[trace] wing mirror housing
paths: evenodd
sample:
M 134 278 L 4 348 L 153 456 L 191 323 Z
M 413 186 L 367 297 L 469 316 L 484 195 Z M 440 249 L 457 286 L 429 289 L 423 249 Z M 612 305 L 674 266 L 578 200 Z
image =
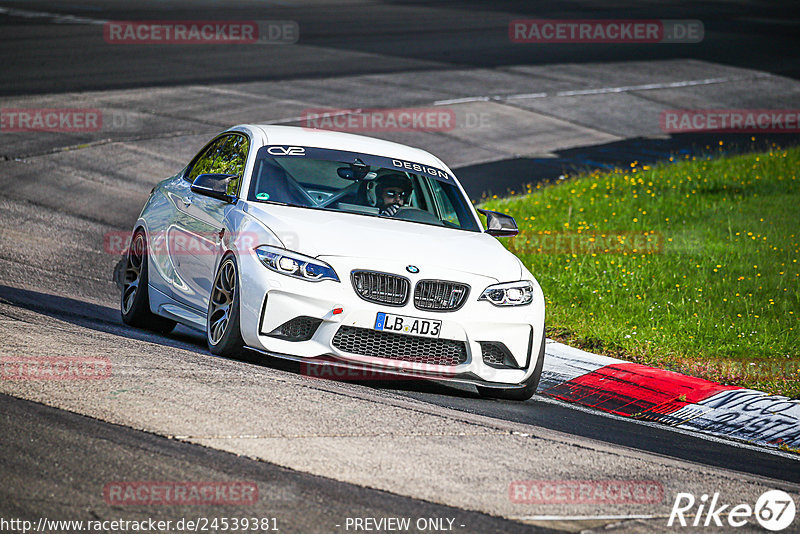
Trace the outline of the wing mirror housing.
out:
M 517 224 L 513 217 L 505 214 L 493 211 L 481 209 L 477 209 L 478 212 L 486 216 L 486 224 L 487 228 L 485 232 L 486 233 L 496 237 L 512 237 L 518 235 L 519 231 Z
M 232 179 L 238 176 L 234 174 L 225 174 L 210 173 L 198 175 L 194 180 L 191 186 L 191 191 L 220 200 L 230 203 L 235 201 L 236 197 L 227 193 L 228 184 Z

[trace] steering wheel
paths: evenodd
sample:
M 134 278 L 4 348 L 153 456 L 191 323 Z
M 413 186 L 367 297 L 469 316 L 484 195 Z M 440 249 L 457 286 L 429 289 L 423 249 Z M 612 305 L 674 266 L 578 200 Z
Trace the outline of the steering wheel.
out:
M 439 225 L 444 227 L 444 223 L 431 213 L 425 210 L 415 207 L 407 206 L 403 206 L 393 215 L 391 217 L 398 219 L 416 222 Z

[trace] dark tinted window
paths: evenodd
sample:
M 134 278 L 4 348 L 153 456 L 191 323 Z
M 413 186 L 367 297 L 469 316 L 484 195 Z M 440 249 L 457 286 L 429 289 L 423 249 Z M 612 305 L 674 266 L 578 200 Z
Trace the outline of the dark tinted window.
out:
M 186 181 L 193 182 L 198 175 L 207 173 L 230 174 L 237 175 L 228 183 L 228 194 L 234 195 L 238 194 L 239 189 L 249 148 L 249 141 L 244 135 L 233 134 L 221 137 L 208 146 L 194 162 L 191 167 L 185 175 Z
M 480 231 L 469 208 L 469 201 L 459 190 L 453 177 L 435 167 L 384 157 L 318 148 L 270 146 L 260 148 L 254 164 L 249 201 L 273 202 L 301 207 L 338 211 L 378 217 L 392 217 L 399 220 L 473 231 Z M 382 196 L 387 189 L 390 195 L 398 195 L 399 210 L 392 214 L 385 211 L 386 205 L 393 197 Z M 362 175 L 356 177 L 357 168 Z M 413 173 L 406 169 L 420 170 Z

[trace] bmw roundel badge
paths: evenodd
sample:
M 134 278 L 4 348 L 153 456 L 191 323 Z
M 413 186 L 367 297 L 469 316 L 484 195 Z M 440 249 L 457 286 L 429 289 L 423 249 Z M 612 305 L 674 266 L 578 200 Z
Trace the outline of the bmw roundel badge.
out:
M 413 265 L 408 265 L 406 268 L 407 271 L 414 274 L 419 273 L 419 268 Z

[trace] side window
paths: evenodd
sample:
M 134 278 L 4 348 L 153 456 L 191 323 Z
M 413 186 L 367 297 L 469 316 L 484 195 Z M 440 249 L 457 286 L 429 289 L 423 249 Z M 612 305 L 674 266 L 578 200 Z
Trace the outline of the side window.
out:
M 228 194 L 234 195 L 238 194 L 249 147 L 248 139 L 242 135 L 234 134 L 221 137 L 209 146 L 195 162 L 184 178 L 191 183 L 198 175 L 208 173 L 237 175 L 228 184 Z
M 218 151 L 228 138 L 224 137 L 214 142 L 203 151 L 201 156 L 196 159 L 187 173 L 184 178 L 191 183 L 193 182 L 198 175 L 215 172 L 212 169 Z
M 236 178 L 232 178 L 228 184 L 228 194 L 233 195 L 237 195 L 243 174 L 249 147 L 248 139 L 244 136 L 240 135 L 232 135 L 227 138 L 225 143 L 218 150 L 217 158 L 215 159 L 212 172 L 216 173 L 236 175 Z
M 453 205 L 441 186 L 435 182 L 432 185 L 432 189 L 438 205 L 441 212 L 440 216 L 442 220 L 449 222 L 457 226 L 460 226 L 458 215 Z

